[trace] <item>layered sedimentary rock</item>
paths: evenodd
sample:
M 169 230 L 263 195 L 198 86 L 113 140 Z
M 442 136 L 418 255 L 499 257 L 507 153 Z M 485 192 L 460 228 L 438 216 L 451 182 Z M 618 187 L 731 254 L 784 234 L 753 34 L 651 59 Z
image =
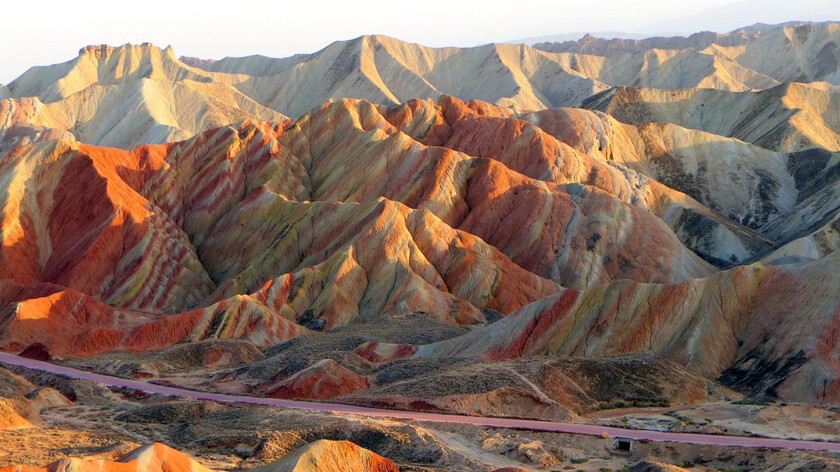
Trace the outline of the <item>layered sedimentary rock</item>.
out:
M 580 152 L 598 157 L 608 162 L 615 162 L 689 195 L 728 218 L 748 227 L 757 228 L 792 209 L 803 193 L 793 164 L 806 156 L 772 151 L 731 138 L 667 123 L 648 123 L 637 126 L 624 124 L 604 113 L 571 108 L 559 108 L 526 114 L 522 117 Z M 818 170 L 809 168 L 805 172 L 814 173 Z
M 8 349 L 46 341 L 50 349 L 89 354 L 119 347 L 130 349 L 159 348 L 176 341 L 243 336 L 265 346 L 305 332 L 422 309 L 457 324 L 482 322 L 484 308 L 506 313 L 567 286 L 585 288 L 625 277 L 642 282 L 675 282 L 710 274 L 714 269 L 688 249 L 739 260 L 770 246 L 751 230 L 730 221 L 691 198 L 627 168 L 584 153 L 501 108 L 444 97 L 437 101 L 416 101 L 394 108 L 380 108 L 367 102 L 346 100 L 321 107 L 292 123 L 249 122 L 206 132 L 188 141 L 122 151 L 61 140 L 45 140 L 15 147 L 0 164 L 11 177 L 5 182 L 3 267 L 8 302 L 14 305 L 16 323 L 5 330 Z M 687 214 L 710 224 L 713 230 L 697 238 L 685 227 Z
M 269 382 L 261 388 L 263 395 L 270 397 L 291 399 L 298 398 L 306 398 L 323 400 L 352 393 L 361 390 L 366 390 L 369 386 L 367 378 L 344 367 L 331 359 L 325 359 L 292 375 L 274 382 Z
M 730 194 L 749 192 L 740 182 L 756 171 L 749 167 L 743 172 L 728 170 L 730 177 L 723 179 L 709 179 L 692 161 L 697 154 L 719 162 L 757 154 L 762 157 L 768 153 L 759 148 L 674 127 L 673 133 L 685 138 L 678 140 L 668 135 L 658 135 L 659 143 L 646 138 L 651 134 L 631 126 L 624 125 L 605 115 L 574 109 L 555 109 L 519 115 L 519 120 L 508 111 L 474 102 L 461 106 L 443 98 L 437 107 L 427 102 L 412 101 L 392 112 L 389 119 L 404 132 L 429 144 L 446 146 L 473 155 L 495 159 L 520 172 L 542 180 L 582 183 L 599 188 L 620 198 L 626 203 L 651 211 L 671 228 L 685 245 L 708 260 L 724 265 L 748 259 L 772 245 L 768 238 L 732 221 L 740 215 L 720 203 L 731 200 L 741 211 L 745 208 L 781 206 L 775 213 L 791 208 L 792 178 L 784 171 L 759 171 L 768 174 L 776 186 L 759 199 L 747 194 L 743 199 L 733 200 Z M 705 206 L 660 184 L 657 179 L 666 180 L 673 188 L 704 200 Z M 724 154 L 706 155 L 703 143 L 713 143 L 706 147 Z M 680 142 L 692 141 L 692 146 L 679 146 Z M 727 211 L 730 218 L 722 217 L 721 211 Z M 737 222 L 749 224 L 749 217 Z
M 0 467 L 1 472 L 170 472 L 174 471 L 195 472 L 211 472 L 212 470 L 184 453 L 160 443 L 153 443 L 139 448 L 116 460 L 93 458 L 88 459 L 72 458 L 62 459 L 44 467 L 14 466 Z M 390 460 L 348 441 L 332 441 L 322 439 L 302 447 L 279 460 L 258 468 L 250 469 L 259 472 L 298 472 L 332 470 L 338 470 L 374 472 L 398 472 L 396 465 Z
M 135 365 L 112 364 L 115 373 L 139 376 L 182 374 L 186 365 L 255 364 L 212 377 L 236 391 L 281 397 L 336 398 L 396 405 L 481 414 L 514 398 L 522 411 L 535 408 L 558 417 L 591 404 L 592 395 L 547 394 L 520 365 L 504 369 L 507 385 L 420 398 L 380 380 L 375 370 L 385 360 L 452 356 L 481 361 L 545 355 L 604 356 L 648 350 L 748 393 L 814 401 L 838 399 L 836 314 L 840 296 L 836 289 L 840 132 L 830 58 L 836 27 L 829 25 L 773 29 L 701 51 L 644 47 L 627 54 L 551 53 L 516 45 L 434 49 L 374 35 L 334 44 L 319 53 L 277 60 L 257 56 L 219 61 L 183 60 L 152 46 L 88 47 L 69 63 L 33 69 L 0 91 L 0 349 L 46 358 L 163 350 L 179 359 L 168 365 L 150 353 Z M 488 325 L 466 333 L 432 339 L 391 339 L 363 336 L 334 351 L 305 351 L 297 364 L 271 347 L 330 329 L 370 324 L 413 313 L 450 325 Z M 779 46 L 799 66 L 767 70 L 760 42 Z M 435 378 L 471 373 L 490 379 L 498 366 L 475 365 Z M 425 378 L 403 379 L 419 391 Z M 799 76 L 828 82 L 797 83 Z M 587 109 L 552 107 L 582 103 Z
M 677 40 L 633 45 L 602 46 L 592 38 L 582 40 L 582 45 L 562 46 L 554 53 L 549 45 L 537 46 L 494 44 L 471 48 L 431 48 L 383 36 L 365 36 L 332 44 L 318 52 L 279 59 L 255 56 L 217 61 L 175 57 L 172 48 L 161 49 L 151 45 L 91 46 L 81 49 L 77 58 L 57 65 L 32 68 L 5 87 L 0 87 L 0 119 L 7 121 L 24 113 L 29 123 L 70 132 L 83 142 L 126 148 L 147 143 L 160 143 L 187 138 L 198 132 L 245 119 L 274 120 L 301 115 L 324 102 L 350 97 L 392 106 L 413 98 L 435 98 L 448 94 L 464 100 L 477 99 L 524 112 L 562 106 L 575 106 L 597 93 L 616 86 L 668 89 L 713 89 L 732 92 L 767 90 L 794 81 L 840 83 L 840 53 L 837 48 L 838 26 L 835 22 L 768 28 L 760 34 L 741 31 L 728 36 L 688 39 L 689 47 Z M 837 141 L 816 131 L 783 144 L 800 150 L 810 142 L 824 147 Z M 804 126 L 805 120 L 826 116 L 806 110 L 781 126 Z M 806 93 L 813 98 L 787 98 L 791 108 L 823 99 L 819 92 Z M 705 106 L 714 113 L 730 113 L 729 107 L 706 99 Z M 786 139 L 765 137 L 769 145 Z M 838 127 L 826 123 L 835 133 Z
M 816 260 L 840 247 L 836 234 L 838 155 L 821 149 L 812 149 L 796 152 L 782 152 L 772 151 L 734 139 L 671 124 L 649 123 L 637 126 L 625 124 L 606 114 L 575 109 L 561 108 L 526 114 L 521 116 L 581 152 L 623 165 L 691 196 L 710 208 L 734 221 L 752 229 L 778 249 L 764 259 L 770 261 L 789 256 Z M 695 221 L 685 233 L 676 228 L 678 236 L 693 249 L 702 251 L 700 244 L 691 244 L 684 236 L 702 234 L 705 224 Z M 717 238 L 718 254 L 725 243 Z
M 665 89 L 707 88 L 737 92 L 766 89 L 779 84 L 776 79 L 739 64 L 735 59 L 714 49 L 701 51 L 693 49 L 652 49 L 644 52 L 614 56 L 604 56 L 575 53 L 556 55 L 567 67 L 587 77 L 591 77 L 607 84 Z
M 416 409 L 488 416 L 506 416 L 563 421 L 574 420 L 580 412 L 588 412 L 614 402 L 648 406 L 715 401 L 724 397 L 722 388 L 658 356 L 648 353 L 634 355 L 584 358 L 525 356 L 521 359 L 506 360 L 469 357 L 443 357 L 403 359 L 376 367 L 370 377 L 370 388 L 340 397 L 340 401 L 362 405 L 404 409 Z M 382 344 L 365 343 L 354 351 L 361 356 L 367 356 Z
M 160 143 L 186 138 L 198 132 L 243 119 L 279 120 L 287 116 L 298 116 L 324 102 L 346 97 L 363 98 L 378 103 L 394 105 L 415 97 L 433 97 L 448 93 L 465 99 L 475 98 L 524 109 L 540 109 L 552 106 L 572 105 L 608 86 L 570 70 L 551 55 L 526 46 L 491 45 L 470 49 L 447 48 L 435 49 L 382 36 L 367 36 L 335 43 L 317 53 L 284 59 L 248 58 L 215 62 L 176 59 L 171 48 L 163 50 L 151 45 L 92 46 L 81 49 L 77 58 L 62 64 L 33 68 L 2 89 L 0 99 L 7 98 L 5 120 L 13 119 L 10 115 L 26 114 L 28 122 L 71 132 L 84 142 L 127 148 L 146 143 Z M 478 75 L 486 77 L 481 81 L 467 80 Z
M 669 55 L 694 54 L 702 65 L 704 56 L 708 61 L 731 61 L 748 70 L 779 82 L 792 81 L 802 82 L 825 81 L 836 85 L 840 84 L 840 56 L 837 45 L 840 38 L 840 24 L 832 22 L 820 23 L 794 22 L 781 25 L 757 25 L 740 29 L 724 34 L 705 32 L 694 34 L 688 37 L 652 38 L 641 40 L 611 39 L 607 40 L 588 35 L 580 40 L 561 43 L 542 43 L 534 46 L 538 49 L 548 51 L 581 54 L 612 59 L 616 62 L 627 61 L 628 57 L 648 57 L 665 53 Z M 628 83 L 610 83 L 614 85 L 651 85 Z M 651 64 L 660 67 L 659 61 Z
M 400 472 L 393 461 L 361 447 L 349 441 L 334 441 L 321 439 L 292 452 L 278 461 L 255 469 L 255 472 L 312 472 L 326 470 L 350 470 L 364 472 Z
M 148 44 L 137 46 L 127 45 L 120 47 L 100 46 L 83 48 L 76 59 L 59 65 L 33 68 L 7 86 L 10 99 L 0 102 L 0 120 L 15 125 L 32 124 L 70 132 L 83 142 L 126 148 L 145 143 L 159 143 L 188 138 L 201 131 L 246 119 L 282 120 L 284 115 L 261 105 L 225 83 L 214 81 L 210 75 L 185 65 L 175 58 L 171 48 L 162 50 Z
M 63 459 L 44 467 L 10 466 L 0 468 L 1 472 L 68 472 L 72 471 L 87 472 L 160 472 L 175 471 L 210 472 L 211 470 L 184 453 L 178 451 L 160 443 L 154 443 L 149 445 L 142 447 L 115 461 L 104 459 L 86 459 L 71 458 Z
M 834 151 L 840 150 L 840 120 L 836 113 L 840 92 L 837 86 L 822 82 L 806 83 L 786 82 L 780 85 L 760 91 L 736 93 L 712 89 L 691 89 L 669 90 L 620 86 L 590 97 L 582 103 L 582 107 L 606 112 L 625 123 L 640 124 L 652 122 L 671 123 L 749 142 L 771 150 L 790 152 L 819 148 Z
M 120 150 L 49 139 L 15 146 L 0 163 L 7 175 L 3 219 L 3 347 L 14 352 L 42 342 L 47 353 L 89 355 L 121 348 L 138 352 L 179 343 L 234 337 L 267 347 L 310 332 L 421 310 L 442 321 L 460 324 L 484 323 L 490 313 L 516 314 L 446 345 L 482 357 L 502 342 L 506 358 L 540 354 L 605 355 L 642 350 L 657 351 L 710 377 L 739 370 L 729 383 L 748 389 L 797 396 L 795 385 L 826 381 L 825 392 L 811 391 L 815 399 L 833 398 L 835 373 L 828 357 L 808 345 L 828 321 L 838 300 L 820 282 L 813 297 L 795 281 L 831 279 L 808 274 L 830 272 L 834 257 L 806 266 L 753 266 L 720 273 L 687 248 L 750 258 L 772 250 L 765 236 L 652 179 L 670 177 L 711 205 L 723 208 L 727 177 L 703 177 L 691 167 L 719 165 L 709 154 L 732 152 L 745 168 L 744 178 L 774 182 L 774 189 L 733 199 L 728 209 L 746 224 L 779 221 L 804 195 L 825 195 L 833 187 L 831 159 L 817 159 L 803 167 L 791 166 L 793 157 L 670 125 L 634 127 L 590 111 L 561 109 L 520 116 L 500 107 L 446 97 L 387 108 L 351 99 L 323 106 L 293 122 L 248 122 L 203 133 L 188 141 Z M 275 378 L 262 389 L 280 396 L 313 395 L 330 398 L 370 387 L 367 379 L 327 361 L 291 378 Z M 545 337 L 547 349 L 515 351 L 518 321 L 533 318 L 572 337 Z M 380 345 L 364 355 L 376 363 L 398 353 L 424 356 L 452 350 L 445 347 L 388 350 Z M 763 337 L 748 327 L 785 326 L 784 347 L 753 341 Z M 794 298 L 811 321 L 799 325 L 783 317 Z M 698 215 L 712 224 L 703 235 L 681 213 Z M 828 173 L 821 184 L 801 178 L 818 167 Z M 337 387 L 314 392 L 312 385 L 328 377 Z M 772 296 L 783 296 L 785 304 L 755 305 Z M 692 154 L 680 142 L 707 143 Z M 628 342 L 614 343 L 615 329 L 628 334 Z
M 578 414 L 596 410 L 604 403 L 623 402 L 640 406 L 658 406 L 719 400 L 728 395 L 715 382 L 695 375 L 677 364 L 650 353 L 592 358 L 574 358 L 555 356 L 500 360 L 461 357 L 405 359 L 416 352 L 419 344 L 452 339 L 471 330 L 434 319 L 429 313 L 414 313 L 377 320 L 371 323 L 336 328 L 322 333 L 310 333 L 264 350 L 265 356 L 235 356 L 247 342 L 215 340 L 179 345 L 140 354 L 115 352 L 71 360 L 74 366 L 131 378 L 158 379 L 198 389 L 207 389 L 231 394 L 320 400 L 390 408 L 427 410 L 460 414 L 538 418 L 554 421 L 576 419 Z M 170 414 L 163 406 L 151 405 L 128 416 L 133 421 Z M 185 353 L 215 352 L 229 353 L 212 363 L 199 356 L 184 357 Z M 389 350 L 393 346 L 407 346 L 403 352 Z M 395 362 L 383 363 L 390 359 L 400 359 Z
M 836 252 L 814 263 L 782 266 L 758 264 L 742 266 L 704 278 L 671 285 L 651 285 L 622 281 L 583 291 L 569 289 L 526 306 L 500 321 L 462 336 L 413 349 L 415 358 L 460 356 L 502 359 L 536 355 L 598 356 L 643 350 L 658 352 L 696 372 L 709 377 L 719 377 L 724 383 L 755 394 L 777 395 L 802 401 L 837 402 L 840 397 L 840 364 L 837 360 L 840 294 L 836 268 L 840 257 Z
M 347 41 L 339 41 L 311 55 L 300 55 L 289 58 L 270 60 L 260 57 L 232 58 L 217 62 L 195 61 L 194 66 L 216 73 L 243 74 L 252 76 L 234 86 L 257 101 L 291 116 L 298 115 L 326 100 L 347 97 L 364 98 L 374 102 L 393 105 L 414 98 L 435 98 L 446 93 L 462 99 L 476 99 L 523 109 L 531 109 L 574 104 L 607 86 L 599 81 L 569 69 L 562 59 L 524 45 L 491 44 L 474 48 L 432 48 L 383 36 L 365 36 Z

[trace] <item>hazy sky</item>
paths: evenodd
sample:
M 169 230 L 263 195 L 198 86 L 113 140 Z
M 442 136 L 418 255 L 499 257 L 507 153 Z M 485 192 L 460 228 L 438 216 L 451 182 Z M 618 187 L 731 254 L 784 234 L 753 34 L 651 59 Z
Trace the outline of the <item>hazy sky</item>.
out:
M 61 1 L 43 0 L 5 2 L 0 8 L 3 20 L 0 27 L 0 83 L 8 83 L 31 66 L 64 62 L 76 56 L 78 49 L 89 44 L 153 43 L 162 47 L 173 45 L 176 54 L 209 58 L 255 54 L 279 57 L 315 51 L 336 40 L 348 39 L 365 34 L 384 34 L 430 46 L 465 46 L 581 31 L 617 31 L 653 33 L 675 33 L 708 30 L 726 31 L 760 21 L 774 23 L 792 20 L 840 20 L 840 0 L 659 0 L 466 0 L 362 1 L 205 0 L 201 1 L 157 0 L 136 1 L 92 0 Z

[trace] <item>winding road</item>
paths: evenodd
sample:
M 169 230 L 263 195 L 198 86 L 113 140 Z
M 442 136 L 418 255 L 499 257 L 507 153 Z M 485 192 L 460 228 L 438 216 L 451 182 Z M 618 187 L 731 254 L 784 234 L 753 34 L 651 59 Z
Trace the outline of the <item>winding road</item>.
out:
M 383 417 L 414 420 L 465 424 L 601 436 L 605 434 L 611 437 L 621 437 L 644 440 L 698 444 L 703 445 L 790 449 L 840 452 L 840 443 L 803 440 L 666 432 L 628 429 L 587 424 L 505 418 L 472 416 L 380 409 L 339 404 L 241 396 L 195 391 L 93 373 L 4 353 L 0 353 L 0 363 L 39 370 L 72 378 L 94 381 L 110 386 L 130 388 L 149 393 L 204 400 L 274 406 L 286 408 L 336 412 L 354 414 L 372 417 Z

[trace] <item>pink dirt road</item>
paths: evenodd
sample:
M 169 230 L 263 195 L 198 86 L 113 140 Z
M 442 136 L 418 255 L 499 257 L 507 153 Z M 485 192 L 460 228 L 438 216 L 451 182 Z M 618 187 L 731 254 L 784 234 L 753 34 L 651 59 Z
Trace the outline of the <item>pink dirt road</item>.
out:
M 688 433 L 681 433 L 626 429 L 596 425 L 507 418 L 471 416 L 370 408 L 339 404 L 230 395 L 196 391 L 160 385 L 138 380 L 133 380 L 97 374 L 4 353 L 0 353 L 0 362 L 61 375 L 71 378 L 95 381 L 109 386 L 130 388 L 149 393 L 196 399 L 233 403 L 241 403 L 354 414 L 372 417 L 383 417 L 425 421 L 465 424 L 601 436 L 605 434 L 613 437 L 617 436 L 642 440 L 687 443 L 707 445 L 791 449 L 840 452 L 840 443 L 789 439 L 780 439 Z

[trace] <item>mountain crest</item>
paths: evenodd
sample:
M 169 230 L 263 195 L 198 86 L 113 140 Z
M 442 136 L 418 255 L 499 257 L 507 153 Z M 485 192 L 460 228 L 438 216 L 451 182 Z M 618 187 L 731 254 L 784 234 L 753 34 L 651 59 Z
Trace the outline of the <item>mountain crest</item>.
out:
M 79 56 L 92 56 L 98 59 L 112 57 L 110 56 L 125 54 L 129 51 L 134 52 L 142 52 L 159 53 L 174 58 L 174 50 L 171 45 L 165 48 L 161 48 L 151 43 L 146 42 L 139 45 L 128 43 L 121 46 L 112 46 L 107 44 L 89 45 L 84 47 L 79 50 Z

